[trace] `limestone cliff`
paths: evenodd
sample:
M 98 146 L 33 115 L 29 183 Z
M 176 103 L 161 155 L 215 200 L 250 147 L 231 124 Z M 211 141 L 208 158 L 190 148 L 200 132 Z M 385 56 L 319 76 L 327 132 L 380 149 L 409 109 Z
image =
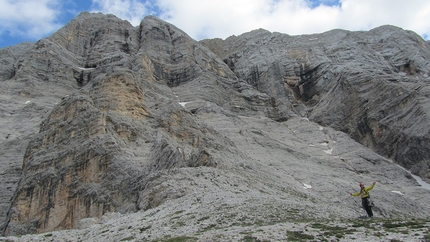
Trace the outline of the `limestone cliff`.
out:
M 218 39 L 201 41 L 223 59 L 239 78 L 246 80 L 258 90 L 271 96 L 287 105 L 291 102 L 301 114 L 322 125 L 329 126 L 346 133 L 356 140 L 384 156 L 392 159 L 430 182 L 430 112 L 430 91 L 429 87 L 430 79 L 430 46 L 417 34 L 392 26 L 383 26 L 367 32 L 353 32 L 341 30 L 334 30 L 321 34 L 294 36 L 258 30 L 238 36 L 232 36 L 223 41 Z
M 352 140 L 345 133 L 378 153 L 412 169 L 428 180 L 429 155 L 429 65 L 430 52 L 428 44 L 414 34 L 394 27 L 386 26 L 367 32 L 332 31 L 318 35 L 294 36 L 258 30 L 235 37 L 197 42 L 178 28 L 155 17 L 147 16 L 137 28 L 111 15 L 83 13 L 53 35 L 34 44 L 29 43 L 1 50 L 1 77 L 2 139 L 2 200 L 5 235 L 22 234 L 74 228 L 85 218 L 99 218 L 112 212 L 128 213 L 154 208 L 168 201 L 177 201 L 185 207 L 195 207 L 199 213 L 217 214 L 225 210 L 224 202 L 237 209 L 248 200 L 246 211 L 268 222 L 274 214 L 290 214 L 295 218 L 306 216 L 313 217 L 350 216 L 355 205 L 332 207 L 333 197 L 340 204 L 345 198 L 339 196 L 364 179 L 378 180 L 381 184 L 379 213 L 383 216 L 428 216 L 430 210 L 426 201 L 430 196 L 409 174 L 375 153 Z M 392 189 L 410 192 L 407 198 L 393 195 Z M 304 183 L 312 183 L 312 191 L 303 190 Z M 255 210 L 263 203 L 264 211 Z

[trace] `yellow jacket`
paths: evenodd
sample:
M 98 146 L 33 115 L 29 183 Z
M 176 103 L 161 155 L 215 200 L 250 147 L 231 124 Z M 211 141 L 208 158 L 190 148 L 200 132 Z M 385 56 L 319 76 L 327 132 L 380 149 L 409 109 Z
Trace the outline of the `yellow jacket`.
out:
M 350 194 L 353 196 L 357 196 L 361 195 L 361 198 L 364 198 L 369 197 L 369 192 L 367 192 L 373 189 L 375 184 L 372 184 L 372 185 L 366 188 L 365 186 L 363 189 L 361 189 L 358 193 L 354 193 Z

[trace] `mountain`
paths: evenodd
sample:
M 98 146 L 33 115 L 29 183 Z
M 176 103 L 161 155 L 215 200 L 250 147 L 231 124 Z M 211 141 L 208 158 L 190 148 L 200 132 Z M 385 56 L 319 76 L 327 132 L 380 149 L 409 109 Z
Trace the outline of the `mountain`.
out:
M 194 40 L 178 28 L 153 16 L 147 16 L 137 28 L 112 15 L 83 13 L 53 35 L 34 43 L 27 43 L 0 50 L 1 158 L 0 202 L 4 235 L 19 235 L 77 228 L 116 214 L 142 214 L 169 217 L 162 226 L 193 227 L 195 233 L 241 225 L 274 225 L 302 219 L 347 219 L 357 217 L 361 212 L 359 198 L 350 197 L 350 192 L 357 192 L 359 182 L 378 182 L 371 194 L 377 205 L 374 209 L 376 216 L 384 218 L 428 218 L 430 211 L 428 184 L 419 180 L 430 181 L 430 147 L 429 142 L 430 46 L 415 33 L 392 26 L 384 26 L 365 32 L 334 30 L 322 34 L 291 36 L 260 29 L 226 39 Z M 139 231 L 163 230 L 157 226 L 151 226 Z M 414 176 L 400 166 L 411 170 Z

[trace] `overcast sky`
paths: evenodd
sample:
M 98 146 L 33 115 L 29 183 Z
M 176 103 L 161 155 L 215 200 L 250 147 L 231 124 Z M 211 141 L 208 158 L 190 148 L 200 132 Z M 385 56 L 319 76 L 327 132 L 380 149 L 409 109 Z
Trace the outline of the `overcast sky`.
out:
M 231 35 L 239 35 L 245 32 L 260 28 L 292 35 L 319 33 L 336 28 L 351 30 L 368 30 L 381 25 L 389 24 L 414 31 L 427 40 L 430 38 L 430 0 L 145 0 L 0 0 L 0 48 L 13 45 L 25 41 L 33 42 L 48 36 L 60 28 L 83 11 L 110 13 L 128 21 L 137 26 L 146 15 L 154 15 L 179 27 L 196 40 L 207 38 L 225 38 Z

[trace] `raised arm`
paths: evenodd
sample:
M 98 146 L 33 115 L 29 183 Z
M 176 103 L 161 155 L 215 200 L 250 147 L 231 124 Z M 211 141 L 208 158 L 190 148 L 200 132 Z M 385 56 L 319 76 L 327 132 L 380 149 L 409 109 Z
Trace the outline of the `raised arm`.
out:
M 376 183 L 377 182 L 373 182 L 373 184 L 369 187 L 365 188 L 367 192 L 368 191 L 369 191 L 373 189 Z

